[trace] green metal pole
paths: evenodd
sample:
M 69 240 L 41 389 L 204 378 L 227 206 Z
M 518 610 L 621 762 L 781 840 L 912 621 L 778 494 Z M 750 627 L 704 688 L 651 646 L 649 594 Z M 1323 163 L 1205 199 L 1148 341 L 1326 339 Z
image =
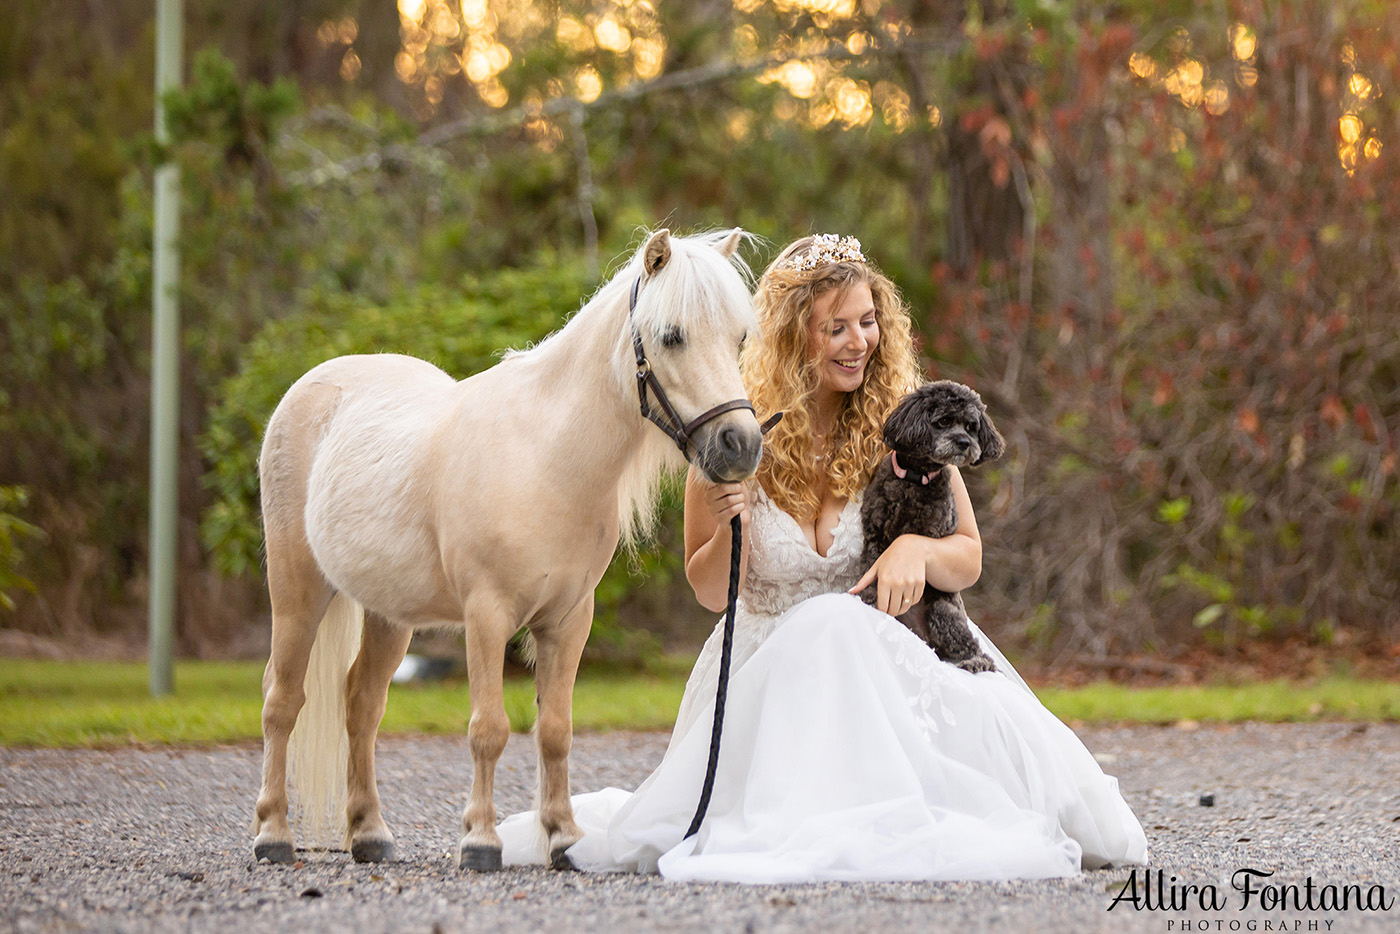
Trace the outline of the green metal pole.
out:
M 178 294 L 179 175 L 174 161 L 159 165 L 154 177 L 153 342 L 152 346 L 149 613 L 149 681 L 151 694 L 159 696 L 173 692 L 173 642 L 176 590 L 178 510 L 179 374 L 180 335 Z M 157 34 L 155 128 L 158 143 L 169 142 L 161 94 L 181 85 L 183 0 L 157 0 Z

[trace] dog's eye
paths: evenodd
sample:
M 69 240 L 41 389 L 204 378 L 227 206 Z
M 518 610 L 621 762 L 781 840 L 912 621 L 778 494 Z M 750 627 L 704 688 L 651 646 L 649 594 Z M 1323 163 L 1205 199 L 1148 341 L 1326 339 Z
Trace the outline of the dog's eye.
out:
M 967 431 L 971 434 L 976 434 L 979 429 L 979 422 L 976 420 L 972 420 L 967 423 Z
M 683 332 L 678 327 L 670 327 L 662 334 L 661 341 L 662 345 L 667 348 L 675 348 L 683 345 L 685 340 Z

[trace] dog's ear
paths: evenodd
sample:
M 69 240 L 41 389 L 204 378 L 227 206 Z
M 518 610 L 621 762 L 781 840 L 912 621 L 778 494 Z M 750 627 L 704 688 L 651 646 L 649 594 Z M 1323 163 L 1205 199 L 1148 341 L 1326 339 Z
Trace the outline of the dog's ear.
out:
M 918 446 L 921 438 L 927 434 L 930 427 L 928 415 L 928 406 L 921 403 L 920 395 L 916 392 L 905 396 L 899 403 L 886 421 L 883 430 L 883 438 L 887 446 L 895 450 Z
M 1005 441 L 998 431 L 984 407 L 980 414 L 977 435 L 981 452 L 972 466 L 977 466 L 986 461 L 994 460 L 1001 457 L 1005 451 Z

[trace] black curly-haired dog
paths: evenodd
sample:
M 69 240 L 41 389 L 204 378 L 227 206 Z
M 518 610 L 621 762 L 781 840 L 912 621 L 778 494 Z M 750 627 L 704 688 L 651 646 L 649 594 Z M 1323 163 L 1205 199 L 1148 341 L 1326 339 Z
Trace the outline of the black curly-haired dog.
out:
M 947 466 L 968 467 L 1001 457 L 1005 445 L 978 394 L 964 384 L 943 380 L 928 383 L 903 398 L 885 423 L 883 437 L 893 454 L 881 463 L 865 493 L 861 509 L 864 543 L 861 566 L 868 569 L 898 536 L 909 533 L 939 538 L 954 533 L 958 520 Z M 930 645 L 940 658 L 971 672 L 996 670 L 994 662 L 983 652 L 971 632 L 960 594 L 940 591 L 929 584 L 918 603 L 897 618 Z M 874 586 L 863 591 L 862 598 L 872 606 L 877 599 Z

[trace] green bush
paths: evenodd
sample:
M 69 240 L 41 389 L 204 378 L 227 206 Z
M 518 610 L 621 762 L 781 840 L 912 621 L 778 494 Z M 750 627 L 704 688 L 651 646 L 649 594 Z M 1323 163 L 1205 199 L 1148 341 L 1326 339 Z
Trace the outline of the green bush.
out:
M 19 568 L 23 556 L 18 543 L 19 539 L 39 535 L 39 529 L 19 518 L 15 513 L 26 505 L 29 493 L 24 487 L 0 486 L 0 608 L 13 609 L 14 603 L 10 594 L 17 590 L 34 590 L 34 584 L 20 573 Z

